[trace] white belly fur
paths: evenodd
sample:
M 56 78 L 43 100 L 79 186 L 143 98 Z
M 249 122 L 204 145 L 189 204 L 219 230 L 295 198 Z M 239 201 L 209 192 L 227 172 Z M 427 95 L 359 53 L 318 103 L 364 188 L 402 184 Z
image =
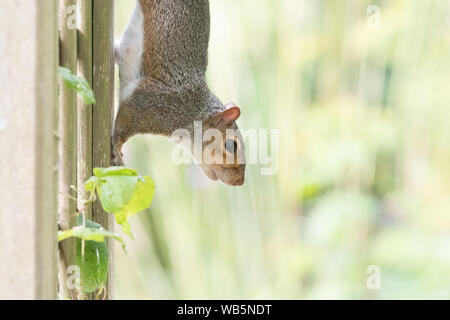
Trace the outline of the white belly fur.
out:
M 119 41 L 116 42 L 115 51 L 116 61 L 119 67 L 120 81 L 120 103 L 128 99 L 139 85 L 142 80 L 141 69 L 142 56 L 143 50 L 144 32 L 143 28 L 144 18 L 139 2 L 137 0 L 137 4 L 127 28 Z

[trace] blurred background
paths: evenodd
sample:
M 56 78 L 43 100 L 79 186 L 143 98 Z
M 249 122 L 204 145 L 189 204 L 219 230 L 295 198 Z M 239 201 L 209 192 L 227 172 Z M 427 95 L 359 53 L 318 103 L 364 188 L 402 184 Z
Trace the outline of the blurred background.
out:
M 212 21 L 208 78 L 211 89 L 224 101 L 234 100 L 244 112 L 237 124 L 243 129 L 280 129 L 279 171 L 276 175 L 262 176 L 258 165 L 247 165 L 246 185 L 241 189 L 205 181 L 194 166 L 172 164 L 171 157 L 174 145 L 165 138 L 146 136 L 134 137 L 125 147 L 127 165 L 152 176 L 156 184 L 155 198 L 149 210 L 133 217 L 130 222 L 137 241 L 127 240 L 128 256 L 116 247 L 116 297 L 122 299 L 371 299 L 416 298 L 450 299 L 450 89 L 450 1 L 397 0 L 381 1 L 347 0 L 210 0 Z M 118 0 L 116 4 L 116 37 L 123 32 L 134 8 L 134 1 Z M 368 266 L 376 265 L 381 272 L 381 289 L 371 291 L 366 284 Z

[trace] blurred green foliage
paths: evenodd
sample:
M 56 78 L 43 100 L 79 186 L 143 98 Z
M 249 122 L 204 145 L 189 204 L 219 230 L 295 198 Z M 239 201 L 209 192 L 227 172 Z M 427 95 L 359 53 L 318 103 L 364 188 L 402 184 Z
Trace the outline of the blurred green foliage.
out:
M 117 298 L 236 298 L 297 298 L 301 299 L 322 298 L 384 299 L 401 298 L 450 298 L 450 116 L 448 83 L 450 74 L 450 1 L 392 0 L 386 1 L 342 0 L 211 0 L 212 26 L 210 50 L 209 82 L 214 92 L 225 101 L 230 98 L 241 106 L 244 116 L 237 122 L 241 128 L 280 128 L 280 172 L 273 176 L 261 176 L 258 165 L 248 166 L 245 187 L 234 188 L 199 181 L 197 169 L 187 166 L 176 166 L 170 161 L 173 144 L 160 137 L 136 137 L 127 144 L 125 149 L 127 165 L 153 177 L 157 186 L 153 204 L 147 214 L 131 219 L 137 242 L 130 243 L 128 258 L 116 249 Z M 116 1 L 116 33 L 120 36 L 135 5 L 131 1 Z M 381 290 L 369 290 L 366 285 L 367 267 L 375 264 L 381 268 Z M 381 28 L 367 28 L 369 4 L 381 7 Z

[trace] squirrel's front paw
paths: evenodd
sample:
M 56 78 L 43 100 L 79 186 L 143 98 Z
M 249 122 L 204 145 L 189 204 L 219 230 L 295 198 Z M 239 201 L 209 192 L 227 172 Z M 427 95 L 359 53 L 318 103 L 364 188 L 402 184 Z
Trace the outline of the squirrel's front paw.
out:
M 113 149 L 111 155 L 111 162 L 112 166 L 125 166 L 123 160 L 122 156 L 117 152 L 116 152 L 114 148 Z
M 112 166 L 125 166 L 123 160 L 120 156 L 116 155 L 113 155 L 111 162 Z
M 112 138 L 111 141 L 111 165 L 114 166 L 124 166 L 123 157 L 123 153 L 121 152 L 122 144 L 118 144 L 114 142 L 114 138 Z

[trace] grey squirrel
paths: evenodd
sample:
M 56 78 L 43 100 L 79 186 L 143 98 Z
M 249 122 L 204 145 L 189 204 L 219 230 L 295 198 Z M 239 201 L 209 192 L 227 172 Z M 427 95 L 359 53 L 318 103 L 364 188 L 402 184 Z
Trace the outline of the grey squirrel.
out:
M 210 32 L 209 0 L 138 0 L 131 20 L 119 43 L 115 46 L 115 58 L 119 67 L 120 85 L 120 106 L 115 122 L 112 143 L 112 161 L 114 165 L 123 165 L 122 145 L 131 137 L 137 134 L 153 134 L 171 137 L 173 132 L 178 129 L 187 129 L 192 137 L 194 133 L 194 121 L 201 121 L 203 133 L 210 129 L 217 129 L 221 134 L 221 141 L 211 140 L 202 142 L 202 154 L 198 154 L 190 147 L 194 157 L 208 177 L 213 180 L 220 180 L 227 185 L 240 186 L 244 184 L 245 169 L 244 142 L 235 122 L 241 114 L 240 109 L 233 103 L 223 104 L 208 88 L 205 77 L 208 61 L 208 48 Z M 232 138 L 228 133 L 233 132 Z

